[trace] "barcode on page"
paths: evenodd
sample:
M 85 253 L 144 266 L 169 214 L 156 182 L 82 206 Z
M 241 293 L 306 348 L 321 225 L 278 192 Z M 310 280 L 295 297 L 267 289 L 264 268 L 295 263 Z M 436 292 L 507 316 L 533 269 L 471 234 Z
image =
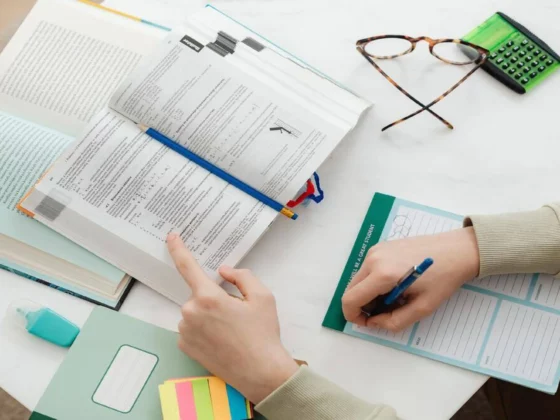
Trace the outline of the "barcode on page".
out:
M 44 217 L 50 221 L 55 221 L 59 217 L 61 213 L 66 207 L 66 205 L 58 201 L 50 196 L 45 196 L 39 204 L 34 211 Z
M 253 49 L 258 52 L 262 51 L 265 47 L 253 38 L 247 37 L 242 42 Z

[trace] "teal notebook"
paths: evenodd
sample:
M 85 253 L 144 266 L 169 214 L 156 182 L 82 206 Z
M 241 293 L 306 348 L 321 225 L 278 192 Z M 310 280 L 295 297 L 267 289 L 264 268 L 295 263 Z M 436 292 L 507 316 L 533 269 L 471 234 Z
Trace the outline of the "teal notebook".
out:
M 177 346 L 177 333 L 169 331 L 101 307 L 96 307 L 91 314 L 78 337 L 70 349 L 67 356 L 43 395 L 31 417 L 31 420 L 115 420 L 119 419 L 150 420 L 162 419 L 162 414 L 158 386 L 168 379 L 210 375 L 208 371 L 180 351 Z
M 439 233 L 462 227 L 463 217 L 458 215 L 386 195 L 377 193 L 374 197 L 361 227 L 331 303 L 323 322 L 323 326 L 369 341 L 471 370 L 553 394 L 557 391 L 560 379 L 560 281 L 548 275 L 536 274 L 509 274 L 476 279 L 466 284 L 430 316 L 396 334 L 377 328 L 365 328 L 346 322 L 342 313 L 341 298 L 353 275 L 358 271 L 369 248 L 379 242 L 415 236 Z

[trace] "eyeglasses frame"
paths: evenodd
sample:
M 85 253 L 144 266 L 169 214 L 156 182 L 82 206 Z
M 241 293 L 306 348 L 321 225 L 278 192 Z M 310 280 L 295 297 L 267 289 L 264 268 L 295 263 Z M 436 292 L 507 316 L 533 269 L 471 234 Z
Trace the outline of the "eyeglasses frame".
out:
M 402 35 L 381 35 L 357 40 L 356 47 L 358 51 L 369 62 L 395 87 L 406 96 L 422 108 L 417 111 L 382 128 L 382 131 L 384 131 L 425 111 L 427 111 L 439 120 L 449 128 L 454 129 L 453 125 L 430 109 L 432 106 L 439 102 L 453 91 L 485 63 L 488 57 L 489 51 L 484 48 L 466 41 L 459 39 L 443 38 L 445 39 L 433 39 L 425 36 L 414 38 Z M 462 79 L 441 95 L 427 105 L 425 105 L 411 95 L 399 85 L 377 65 L 373 59 L 391 59 L 403 56 L 413 52 L 420 41 L 428 42 L 430 54 L 445 63 L 455 65 L 462 65 L 475 64 L 475 67 L 466 74 Z M 411 47 L 407 50 L 399 54 L 388 56 L 378 56 L 371 54 L 366 51 L 366 44 L 381 39 L 403 39 L 411 43 Z M 461 44 L 472 48 L 478 52 L 478 56 L 473 58 L 469 61 L 463 62 L 459 62 L 448 60 L 438 55 L 434 51 L 435 46 L 443 43 L 450 43 Z

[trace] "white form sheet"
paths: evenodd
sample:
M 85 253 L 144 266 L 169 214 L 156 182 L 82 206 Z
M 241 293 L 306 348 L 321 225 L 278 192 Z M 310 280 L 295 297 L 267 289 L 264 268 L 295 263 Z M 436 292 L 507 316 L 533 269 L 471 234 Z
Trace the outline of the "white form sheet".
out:
M 553 394 L 557 391 L 560 378 L 560 280 L 544 274 L 508 274 L 476 279 L 465 285 L 430 316 L 399 333 L 392 333 L 385 330 L 366 328 L 347 323 L 344 332 L 371 341 L 513 382 Z M 402 200 L 396 198 L 385 224 L 380 240 L 392 240 L 414 236 L 440 233 L 461 227 L 463 217 Z

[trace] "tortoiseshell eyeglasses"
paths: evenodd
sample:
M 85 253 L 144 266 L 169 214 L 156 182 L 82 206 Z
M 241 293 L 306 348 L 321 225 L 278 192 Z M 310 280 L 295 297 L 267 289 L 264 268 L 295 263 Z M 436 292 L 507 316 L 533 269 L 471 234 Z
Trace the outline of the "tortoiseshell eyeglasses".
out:
M 488 56 L 488 50 L 468 42 L 458 39 L 434 39 L 427 37 L 421 37 L 413 38 L 401 35 L 382 35 L 359 40 L 356 44 L 357 50 L 392 84 L 405 95 L 422 108 L 415 112 L 384 127 L 382 131 L 409 119 L 426 110 L 452 130 L 454 128 L 451 124 L 432 110 L 432 106 L 440 101 L 455 89 L 484 64 Z M 467 73 L 463 78 L 435 100 L 426 105 L 417 100 L 400 86 L 377 65 L 373 59 L 391 59 L 403 56 L 414 51 L 418 42 L 425 41 L 429 44 L 429 52 L 438 59 L 448 64 L 457 65 L 475 64 L 474 68 Z

